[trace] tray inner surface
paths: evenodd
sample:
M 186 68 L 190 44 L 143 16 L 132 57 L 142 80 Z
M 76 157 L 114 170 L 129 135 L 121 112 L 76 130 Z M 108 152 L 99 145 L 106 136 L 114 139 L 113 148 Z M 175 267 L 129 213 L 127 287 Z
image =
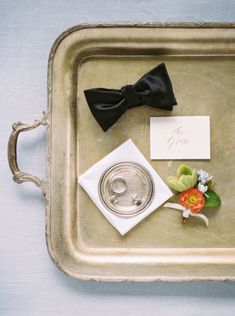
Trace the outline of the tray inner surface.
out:
M 185 161 L 185 163 L 197 168 L 203 168 L 215 176 L 216 184 L 216 190 L 222 198 L 222 206 L 218 209 L 209 209 L 202 212 L 210 219 L 209 229 L 199 219 L 191 218 L 183 227 L 180 221 L 181 213 L 172 209 L 160 208 L 154 212 L 123 237 L 117 232 L 96 207 L 82 188 L 78 184 L 76 217 L 77 221 L 76 232 L 76 240 L 88 249 L 93 249 L 94 251 L 126 249 L 130 252 L 143 249 L 180 248 L 231 248 L 235 246 L 234 230 L 235 224 L 235 215 L 234 211 L 235 199 L 235 122 L 235 101 L 234 81 L 235 77 L 235 56 L 209 56 L 203 54 L 195 56 L 159 55 L 145 55 L 109 54 L 105 56 L 100 55 L 90 56 L 80 63 L 78 69 L 78 80 L 76 81 L 78 97 L 77 108 L 77 157 L 78 173 L 81 174 L 127 139 L 131 138 L 158 173 L 165 181 L 168 175 L 174 175 L 181 161 L 150 161 L 149 122 L 151 116 L 182 115 L 209 115 L 211 119 L 211 161 Z M 90 112 L 83 93 L 84 89 L 96 87 L 118 88 L 129 83 L 133 83 L 146 72 L 161 62 L 165 62 L 173 84 L 174 90 L 178 104 L 171 113 L 160 111 L 147 106 L 134 108 L 125 113 L 111 129 L 104 133 L 98 125 Z

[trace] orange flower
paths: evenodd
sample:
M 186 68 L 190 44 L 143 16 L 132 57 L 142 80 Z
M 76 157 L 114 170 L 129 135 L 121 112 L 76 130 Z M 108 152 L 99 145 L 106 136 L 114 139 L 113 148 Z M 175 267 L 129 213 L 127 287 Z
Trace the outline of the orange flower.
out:
M 198 213 L 199 213 L 204 206 L 205 204 L 205 199 L 203 193 L 198 190 L 199 189 L 193 188 L 191 188 L 181 193 L 180 198 L 181 204 L 187 209 L 188 209 L 193 212 Z

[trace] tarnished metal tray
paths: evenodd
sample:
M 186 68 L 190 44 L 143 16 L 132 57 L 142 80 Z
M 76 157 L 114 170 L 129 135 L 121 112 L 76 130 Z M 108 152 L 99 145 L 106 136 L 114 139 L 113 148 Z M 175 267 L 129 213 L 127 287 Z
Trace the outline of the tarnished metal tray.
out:
M 84 25 L 72 28 L 58 38 L 52 48 L 49 59 L 48 78 L 48 110 L 44 117 L 30 125 L 19 122 L 13 125 L 13 130 L 9 142 L 9 163 L 16 182 L 32 181 L 43 190 L 48 201 L 46 212 L 46 241 L 51 258 L 62 271 L 75 278 L 118 281 L 123 280 L 145 281 L 160 280 L 235 280 L 235 167 L 235 109 L 235 94 L 234 90 L 235 70 L 235 24 L 117 24 L 115 25 Z M 192 217 L 184 227 L 180 223 L 179 213 L 171 209 L 161 208 L 148 217 L 123 237 L 109 223 L 78 184 L 78 176 L 127 139 L 131 138 L 149 161 L 149 121 L 150 117 L 162 115 L 211 115 L 211 136 L 212 158 L 208 161 L 191 161 L 187 163 L 198 168 L 204 168 L 216 176 L 218 192 L 223 202 L 221 209 L 205 211 L 211 223 L 208 229 Z M 83 90 L 94 87 L 119 88 L 124 84 L 135 82 L 140 76 L 161 62 L 165 62 L 171 78 L 178 104 L 172 113 L 164 113 L 146 106 L 139 107 L 128 111 L 116 124 L 105 133 L 100 128 L 91 114 L 84 97 Z M 41 124 L 48 125 L 47 142 L 47 179 L 43 180 L 19 170 L 16 157 L 17 138 L 20 132 L 31 129 Z M 180 161 L 150 161 L 152 165 L 164 180 L 176 171 Z

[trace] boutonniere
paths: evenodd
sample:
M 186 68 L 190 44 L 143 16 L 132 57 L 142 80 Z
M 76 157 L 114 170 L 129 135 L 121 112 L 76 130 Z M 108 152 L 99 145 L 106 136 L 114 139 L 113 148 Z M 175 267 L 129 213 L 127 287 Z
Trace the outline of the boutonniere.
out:
M 164 207 L 167 207 L 182 211 L 182 223 L 185 223 L 190 216 L 198 217 L 203 220 L 208 227 L 209 222 L 208 218 L 200 212 L 205 208 L 214 207 L 219 207 L 221 204 L 221 200 L 219 196 L 214 189 L 215 183 L 214 185 L 213 177 L 206 171 L 201 169 L 199 170 L 193 169 L 186 165 L 180 165 L 177 171 L 177 175 L 168 177 L 168 182 L 170 187 L 176 192 L 178 199 L 179 203 L 169 203 L 164 204 Z

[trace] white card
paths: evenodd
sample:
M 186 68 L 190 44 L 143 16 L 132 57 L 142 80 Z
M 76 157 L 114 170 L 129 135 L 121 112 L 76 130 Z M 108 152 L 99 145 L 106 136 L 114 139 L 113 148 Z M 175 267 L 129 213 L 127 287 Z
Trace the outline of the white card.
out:
M 174 116 L 170 117 L 150 117 L 150 156 L 152 160 L 168 160 L 201 159 L 210 159 L 210 116 Z

